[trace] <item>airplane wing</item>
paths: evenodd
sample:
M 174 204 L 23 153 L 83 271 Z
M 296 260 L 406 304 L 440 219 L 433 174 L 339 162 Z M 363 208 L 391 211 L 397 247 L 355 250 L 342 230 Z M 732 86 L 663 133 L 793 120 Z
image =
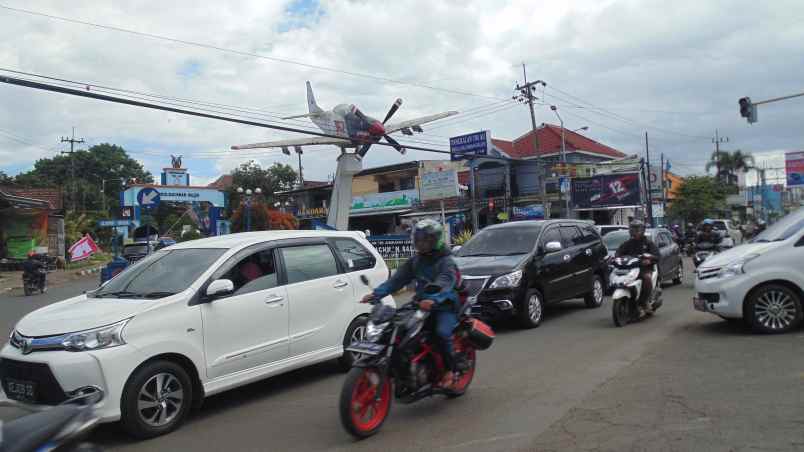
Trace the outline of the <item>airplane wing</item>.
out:
M 422 117 L 391 124 L 384 125 L 386 133 L 390 133 L 398 131 L 402 129 L 424 124 L 458 114 L 458 111 L 449 111 L 441 113 Z
M 306 138 L 282 140 L 277 141 L 231 146 L 232 150 L 258 149 L 263 148 L 277 148 L 308 145 L 325 145 L 329 144 L 336 145 L 352 145 L 351 141 L 346 139 L 341 139 L 322 137 L 308 137 Z

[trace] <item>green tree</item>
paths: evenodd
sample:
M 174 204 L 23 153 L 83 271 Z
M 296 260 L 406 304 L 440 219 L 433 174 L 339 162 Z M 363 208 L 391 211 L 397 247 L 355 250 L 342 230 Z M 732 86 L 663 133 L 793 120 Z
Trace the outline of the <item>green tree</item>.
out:
M 14 183 L 14 178 L 13 178 L 9 176 L 5 173 L 6 172 L 0 171 L 0 185 L 6 185 L 6 186 L 15 184 Z
M 15 176 L 15 183 L 22 186 L 41 187 L 59 186 L 63 188 L 65 199 L 65 207 L 82 211 L 102 210 L 104 202 L 107 209 L 118 204 L 118 194 L 121 188 L 121 179 L 128 181 L 135 180 L 139 183 L 153 183 L 153 176 L 140 163 L 130 157 L 122 147 L 112 144 L 104 143 L 93 146 L 86 150 L 78 150 L 71 155 L 58 155 L 54 157 L 41 159 L 36 162 L 33 169 Z M 71 177 L 73 164 L 75 168 L 75 183 Z
M 232 172 L 233 180 L 232 186 L 227 191 L 229 202 L 228 212 L 230 216 L 242 203 L 244 197 L 237 192 L 237 188 L 252 189 L 260 188 L 262 192 L 262 199 L 270 206 L 274 201 L 274 193 L 291 189 L 298 177 L 296 171 L 289 165 L 275 163 L 266 169 L 254 160 L 242 164 Z
M 683 184 L 678 191 L 678 196 L 674 200 L 668 211 L 669 216 L 673 218 L 681 218 L 687 222 L 698 223 L 707 217 L 717 215 L 724 204 L 728 188 L 721 183 L 716 178 L 709 176 L 690 176 L 685 179 Z

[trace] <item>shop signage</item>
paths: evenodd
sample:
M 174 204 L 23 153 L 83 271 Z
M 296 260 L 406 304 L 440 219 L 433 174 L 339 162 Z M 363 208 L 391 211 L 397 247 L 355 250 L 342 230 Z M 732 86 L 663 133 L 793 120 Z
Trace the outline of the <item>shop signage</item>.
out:
M 359 196 L 354 196 L 351 208 L 352 212 L 358 211 L 375 210 L 396 209 L 410 207 L 419 200 L 419 195 L 416 189 L 400 191 L 368 194 Z
M 458 160 L 473 156 L 485 156 L 489 154 L 489 150 L 492 148 L 491 139 L 491 133 L 489 129 L 482 131 L 450 138 L 450 146 L 451 160 Z
M 523 206 L 515 206 L 512 208 L 513 218 L 516 219 L 544 219 L 544 206 L 541 204 L 531 204 Z
M 370 236 L 366 239 L 374 246 L 384 259 L 395 259 L 411 257 L 415 251 L 410 236 L 406 235 L 382 235 L 378 236 Z
M 573 178 L 571 184 L 571 202 L 574 209 L 582 209 L 589 210 L 636 206 L 641 204 L 640 189 L 640 179 L 638 173 L 629 173 L 625 174 L 610 174 L 584 178 Z
M 450 169 L 450 170 L 430 172 L 422 174 L 420 182 L 421 199 L 424 201 L 439 200 L 458 196 L 458 180 L 457 171 Z
M 124 206 L 131 206 L 135 205 L 146 206 L 154 206 L 160 202 L 208 202 L 217 207 L 225 207 L 225 197 L 223 192 L 213 188 L 193 187 L 166 187 L 162 186 L 146 187 L 136 186 L 126 190 L 123 195 Z

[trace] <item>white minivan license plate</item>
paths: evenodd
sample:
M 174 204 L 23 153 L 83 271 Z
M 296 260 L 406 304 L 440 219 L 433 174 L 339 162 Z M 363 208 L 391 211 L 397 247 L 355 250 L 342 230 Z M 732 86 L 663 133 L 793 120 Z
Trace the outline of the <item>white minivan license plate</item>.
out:
M 9 378 L 7 378 L 6 381 L 7 396 L 12 399 L 27 402 L 31 402 L 35 400 L 35 395 L 36 385 L 34 382 L 17 380 Z

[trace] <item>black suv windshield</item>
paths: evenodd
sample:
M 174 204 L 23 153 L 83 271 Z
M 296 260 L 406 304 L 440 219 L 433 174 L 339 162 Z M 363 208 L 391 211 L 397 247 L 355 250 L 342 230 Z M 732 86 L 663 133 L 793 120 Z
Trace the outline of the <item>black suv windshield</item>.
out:
M 769 227 L 753 239 L 752 242 L 769 242 L 786 240 L 799 231 L 804 227 L 804 207 L 787 215 Z
M 480 232 L 469 240 L 455 255 L 459 257 L 482 256 L 519 255 L 530 253 L 535 247 L 541 227 L 539 226 L 531 226 L 527 227 L 509 227 L 493 229 L 486 229 Z
M 184 249 L 159 251 L 145 258 L 129 268 L 111 280 L 104 286 L 87 295 L 94 298 L 162 298 L 185 290 L 227 250 L 223 249 L 202 249 Z

